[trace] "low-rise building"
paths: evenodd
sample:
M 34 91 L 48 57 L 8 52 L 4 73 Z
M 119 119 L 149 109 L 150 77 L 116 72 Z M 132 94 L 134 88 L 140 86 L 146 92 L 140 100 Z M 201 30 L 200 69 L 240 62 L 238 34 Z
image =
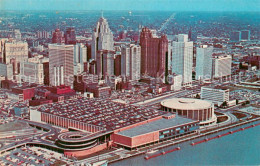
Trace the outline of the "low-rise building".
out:
M 211 101 L 215 104 L 220 105 L 224 102 L 229 102 L 229 89 L 214 88 L 206 87 L 201 87 L 201 99 L 203 99 Z

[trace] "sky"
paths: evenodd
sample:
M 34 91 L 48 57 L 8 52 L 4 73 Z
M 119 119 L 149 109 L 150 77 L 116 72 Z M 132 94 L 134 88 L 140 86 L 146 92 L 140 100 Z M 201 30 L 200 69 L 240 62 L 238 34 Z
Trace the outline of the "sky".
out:
M 132 10 L 169 11 L 260 11 L 260 0 L 0 0 L 0 10 L 54 10 L 58 11 L 65 10 Z

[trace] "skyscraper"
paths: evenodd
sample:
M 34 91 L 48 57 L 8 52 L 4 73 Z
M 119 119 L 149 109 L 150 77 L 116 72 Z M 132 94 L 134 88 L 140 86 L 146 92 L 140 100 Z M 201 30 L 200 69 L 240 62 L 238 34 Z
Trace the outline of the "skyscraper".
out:
M 66 28 L 65 39 L 65 44 L 76 44 L 76 39 L 75 28 L 73 27 L 68 27 Z
M 97 52 L 100 50 L 115 50 L 113 49 L 114 45 L 113 34 L 109 27 L 107 20 L 102 16 L 98 21 L 96 27 L 93 32 L 92 36 L 91 51 L 91 58 L 96 60 L 97 56 Z
M 250 40 L 250 30 L 242 30 L 241 33 L 241 39 L 244 40 Z
M 211 79 L 212 73 L 212 61 L 213 47 L 208 47 L 207 45 L 203 45 L 199 47 L 197 47 L 196 66 L 196 80 L 203 79 L 201 80 L 207 79 Z
M 107 75 L 108 76 L 113 76 L 114 74 L 114 56 L 115 52 L 110 50 L 100 50 L 97 52 L 96 65 L 96 69 L 97 73 L 96 73 L 99 77 L 99 79 L 105 79 Z
M 175 41 L 172 42 L 172 73 L 179 74 L 177 75 L 182 75 L 183 79 L 183 84 L 190 84 L 192 81 L 192 75 L 193 57 L 193 42 L 189 42 L 188 39 L 188 35 L 184 34 L 179 34 L 178 36 L 178 40 L 177 42 Z
M 233 31 L 232 33 L 231 31 L 230 40 L 231 41 L 241 41 L 241 32 L 239 31 Z
M 29 43 L 20 41 L 18 42 L 14 41 L 12 42 L 6 42 L 4 45 L 4 51 L 3 58 L 3 62 L 7 64 L 13 64 L 13 74 L 18 74 L 20 70 L 20 63 L 22 62 L 26 62 L 28 58 L 28 44 Z
M 57 28 L 53 33 L 52 36 L 52 43 L 64 43 L 63 35 L 61 31 L 59 31 L 61 30 Z
M 130 80 L 138 80 L 140 79 L 140 75 L 141 69 L 140 70 L 141 64 L 141 47 L 137 45 L 131 44 L 132 45 L 124 46 L 122 48 L 122 52 L 121 50 L 122 55 L 121 56 L 121 75 L 129 79 Z
M 74 45 L 74 71 L 75 71 L 74 73 L 75 75 L 79 73 L 82 73 L 84 70 L 84 63 L 88 62 L 87 61 L 87 48 L 84 44 L 80 43 L 78 43 Z
M 213 68 L 212 73 L 214 78 L 222 77 L 231 75 L 231 68 L 232 60 L 231 56 L 227 55 L 218 55 L 213 58 Z
M 146 28 L 143 28 L 140 36 L 141 56 L 141 74 L 150 75 L 148 76 L 155 77 L 163 75 L 164 75 L 165 69 L 165 61 L 166 53 L 168 50 L 168 41 L 166 36 L 164 35 L 159 38 L 155 37 L 152 36 L 152 34 L 151 30 L 145 27 Z
M 74 75 L 73 61 L 74 53 L 74 45 L 65 45 L 53 44 L 49 44 L 49 67 L 50 85 L 54 86 L 65 85 L 72 86 L 73 82 L 73 81 Z

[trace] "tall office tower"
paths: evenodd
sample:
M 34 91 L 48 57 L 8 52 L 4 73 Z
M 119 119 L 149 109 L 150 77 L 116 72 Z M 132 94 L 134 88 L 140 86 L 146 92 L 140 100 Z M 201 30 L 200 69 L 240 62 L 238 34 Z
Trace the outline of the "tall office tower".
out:
M 62 31 L 61 33 L 60 29 L 57 28 L 53 33 L 52 36 L 52 43 L 64 43 Z
M 76 39 L 75 28 L 73 27 L 68 27 L 66 28 L 65 39 L 65 44 L 76 44 Z
M 14 37 L 17 41 L 21 41 L 21 37 L 22 37 L 21 33 L 19 29 L 15 29 L 14 32 Z
M 73 84 L 73 80 L 70 80 L 74 78 L 74 68 L 73 64 L 74 50 L 74 45 L 65 45 L 53 44 L 49 44 L 49 67 L 50 85 L 54 86 L 65 85 L 72 86 Z
M 79 63 L 84 64 L 82 63 L 87 62 L 87 48 L 84 44 L 80 43 L 77 43 L 74 47 L 74 63 Z
M 231 31 L 230 40 L 231 41 L 241 41 L 241 32 L 239 31 L 233 31 L 232 33 Z
M 99 79 L 105 79 L 107 75 L 108 76 L 113 76 L 114 74 L 114 56 L 115 52 L 110 50 L 100 50 L 97 52 L 96 65 L 96 73 L 99 77 Z
M 121 54 L 121 75 L 130 80 L 140 80 L 140 76 L 141 68 L 140 70 L 141 64 L 141 47 L 137 45 L 131 44 L 132 45 L 124 46 L 122 47 Z
M 116 56 L 115 54 L 114 67 L 114 72 L 115 76 L 120 76 L 121 74 L 121 56 L 122 55 L 118 54 Z
M 200 80 L 211 79 L 212 75 L 212 61 L 213 47 L 209 47 L 206 45 L 202 45 L 199 47 L 197 47 L 196 66 L 196 80 Z
M 14 41 L 12 42 L 6 42 L 4 45 L 4 51 L 3 58 L 3 62 L 7 64 L 13 64 L 13 74 L 17 74 L 19 73 L 20 63 L 22 62 L 26 62 L 28 58 L 28 44 L 29 43 L 20 41 L 18 42 Z
M 151 29 L 150 31 L 147 27 L 143 28 L 140 36 L 141 56 L 141 74 L 143 75 L 147 75 L 153 77 L 161 76 L 162 74 L 164 77 L 165 67 L 165 61 L 166 53 L 168 50 L 168 41 L 166 36 L 164 35 L 159 38 L 153 37 L 152 34 Z
M 87 48 L 84 44 L 80 43 L 78 43 L 74 45 L 74 74 L 76 75 L 83 72 L 84 70 L 84 63 L 88 62 L 87 61 Z
M 241 33 L 241 39 L 244 40 L 250 40 L 250 30 L 242 30 Z
M 175 41 L 172 42 L 172 73 L 179 74 L 177 75 L 182 75 L 184 85 L 189 84 L 192 82 L 192 75 L 193 57 L 193 42 L 189 42 L 188 39 L 188 35 L 184 34 L 179 34 L 177 37 L 178 41 L 177 42 Z
M 113 34 L 109 27 L 107 20 L 102 16 L 97 23 L 97 25 L 93 32 L 92 36 L 91 51 L 91 58 L 96 60 L 97 56 L 97 52 L 100 50 L 115 50 L 113 49 L 114 45 Z
M 213 59 L 213 68 L 212 73 L 214 78 L 222 77 L 231 75 L 231 71 L 232 57 L 228 55 L 222 55 L 220 56 L 215 56 Z

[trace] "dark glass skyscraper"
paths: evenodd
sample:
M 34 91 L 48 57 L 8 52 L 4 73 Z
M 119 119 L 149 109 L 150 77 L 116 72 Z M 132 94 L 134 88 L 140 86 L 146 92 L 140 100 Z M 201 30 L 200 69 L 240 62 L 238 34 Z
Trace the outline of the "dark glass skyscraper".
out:
M 76 39 L 75 28 L 73 27 L 68 27 L 66 28 L 65 39 L 65 44 L 76 44 Z

